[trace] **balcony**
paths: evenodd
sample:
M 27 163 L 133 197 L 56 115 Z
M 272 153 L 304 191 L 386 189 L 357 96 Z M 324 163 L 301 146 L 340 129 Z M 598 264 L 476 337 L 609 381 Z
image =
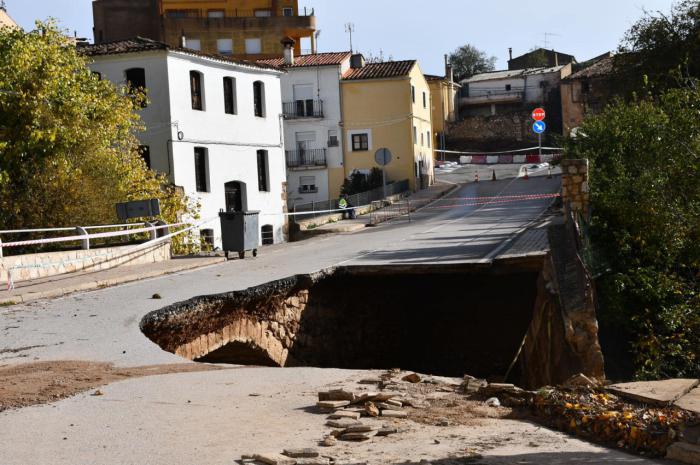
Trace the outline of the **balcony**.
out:
M 317 118 L 319 119 L 324 117 L 323 108 L 323 100 L 298 100 L 293 102 L 287 102 L 283 103 L 283 113 L 285 119 L 304 119 Z
M 320 149 L 309 149 L 287 150 L 286 153 L 286 162 L 288 168 L 308 169 L 313 168 L 322 168 L 326 167 L 326 153 L 327 149 L 324 148 Z

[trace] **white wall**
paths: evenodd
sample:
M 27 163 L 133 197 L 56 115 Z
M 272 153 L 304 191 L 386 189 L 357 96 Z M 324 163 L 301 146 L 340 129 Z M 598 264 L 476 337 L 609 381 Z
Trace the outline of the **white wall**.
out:
M 286 150 L 296 150 L 296 133 L 309 132 L 314 132 L 316 136 L 315 148 L 327 148 L 326 155 L 326 160 L 328 168 L 339 168 L 343 166 L 342 146 L 343 142 L 343 132 L 340 126 L 341 116 L 340 91 L 340 82 L 342 67 L 337 65 L 330 66 L 295 68 L 288 68 L 286 73 L 282 78 L 282 102 L 294 102 L 294 85 L 312 84 L 314 91 L 313 98 L 322 100 L 324 117 L 308 119 L 291 119 L 285 120 L 284 127 L 286 146 Z M 287 176 L 289 183 L 289 198 L 299 203 L 329 200 L 328 174 L 326 170 L 313 170 L 314 174 L 306 174 L 306 170 L 287 169 Z M 300 176 L 313 175 L 317 177 L 318 192 L 301 194 L 298 189 Z M 330 130 L 335 130 L 340 144 L 336 147 L 328 147 L 328 135 Z M 349 66 L 349 60 L 344 65 Z
M 260 225 L 271 224 L 274 229 L 275 243 L 283 241 L 284 215 L 283 185 L 286 181 L 281 114 L 282 114 L 280 80 L 281 72 L 237 65 L 178 52 L 161 51 L 96 57 L 95 62 L 91 67 L 115 83 L 125 83 L 124 70 L 134 67 L 144 67 L 151 104 L 140 112 L 148 131 L 138 135 L 143 144 L 150 146 L 152 166 L 155 170 L 166 173 L 174 184 L 183 187 L 187 195 L 201 201 L 201 218 L 216 217 L 225 206 L 224 183 L 231 181 L 241 181 L 247 185 L 247 209 L 261 211 Z M 208 178 L 209 192 L 199 193 L 196 189 L 194 155 L 194 147 L 206 147 L 208 155 Z M 190 82 L 190 70 L 198 71 L 203 75 L 204 99 L 204 112 L 191 109 Z M 237 115 L 229 115 L 224 112 L 223 77 L 236 78 Z M 258 149 L 268 150 L 269 193 L 258 191 L 257 154 Z M 254 116 L 253 85 L 254 81 L 263 81 L 265 88 L 266 116 L 261 118 Z M 214 229 L 216 245 L 221 246 L 219 219 L 217 219 L 201 229 Z M 178 132 L 182 133 L 182 141 L 178 137 Z

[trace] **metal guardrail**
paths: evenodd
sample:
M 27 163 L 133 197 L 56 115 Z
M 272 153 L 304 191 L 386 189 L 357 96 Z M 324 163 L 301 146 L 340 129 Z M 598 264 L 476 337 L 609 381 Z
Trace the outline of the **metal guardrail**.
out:
M 323 148 L 324 149 L 308 149 L 290 150 L 286 151 L 286 162 L 288 168 L 305 167 L 324 167 L 327 165 L 326 158 L 326 153 L 327 149 Z
M 321 201 L 291 205 L 290 209 L 294 214 L 293 218 L 304 220 L 328 215 L 327 211 L 339 210 L 339 199 Z M 351 207 L 370 205 L 375 201 L 384 199 L 384 189 L 381 187 L 361 193 L 355 194 L 348 197 L 348 202 Z M 410 190 L 408 179 L 386 185 L 386 196 L 389 197 L 405 193 Z M 309 212 L 309 214 L 304 214 L 304 212 Z M 322 213 L 313 213 L 315 212 L 324 212 Z
M 323 105 L 323 100 L 316 100 L 310 99 L 308 100 L 298 100 L 291 102 L 283 102 L 283 114 L 285 119 L 321 118 L 324 118 Z
M 0 230 L 0 236 L 5 235 L 20 235 L 47 232 L 66 232 L 71 231 L 75 233 L 71 236 L 46 238 L 40 239 L 32 239 L 17 241 L 5 241 L 4 244 L 0 237 L 0 258 L 3 258 L 3 248 L 17 247 L 57 243 L 68 242 L 81 242 L 81 250 L 90 250 L 90 239 L 117 237 L 146 233 L 150 235 L 150 240 L 154 240 L 169 234 L 168 228 L 185 225 L 185 223 L 181 223 L 169 225 L 161 221 L 153 223 L 133 223 L 114 225 L 82 226 L 55 228 L 43 228 L 16 230 Z M 106 232 L 90 233 L 89 231 L 109 230 L 112 229 L 119 229 L 116 231 Z M 138 229 L 129 229 L 138 227 Z
M 370 214 L 370 225 L 374 226 L 393 219 L 406 216 L 409 222 L 411 222 L 411 213 L 412 207 L 410 199 L 403 199 L 395 202 L 390 202 L 383 200 L 372 202 L 372 206 Z

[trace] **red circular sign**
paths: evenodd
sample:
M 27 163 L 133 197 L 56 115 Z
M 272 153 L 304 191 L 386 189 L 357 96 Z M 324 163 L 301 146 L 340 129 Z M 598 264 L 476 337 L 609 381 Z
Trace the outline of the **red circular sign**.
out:
M 546 113 L 544 109 L 542 108 L 536 108 L 532 113 L 532 118 L 536 121 L 543 121 L 546 117 Z

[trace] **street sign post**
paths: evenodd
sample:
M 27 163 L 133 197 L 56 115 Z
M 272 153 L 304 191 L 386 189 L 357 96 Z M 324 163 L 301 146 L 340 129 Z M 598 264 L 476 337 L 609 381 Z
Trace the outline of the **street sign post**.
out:
M 546 118 L 546 113 L 544 109 L 542 108 L 535 108 L 537 109 L 533 110 L 532 115 L 533 120 L 538 121 L 544 121 Z
M 381 148 L 375 152 L 375 161 L 378 165 L 382 166 L 383 184 L 383 197 L 386 198 L 386 167 L 392 160 L 392 155 L 391 151 L 387 148 Z
M 538 136 L 538 142 L 540 161 L 542 156 L 542 135 L 546 129 L 545 117 L 546 119 L 546 112 L 543 108 L 539 107 L 532 111 L 532 117 L 535 122 L 533 125 L 533 130 Z

